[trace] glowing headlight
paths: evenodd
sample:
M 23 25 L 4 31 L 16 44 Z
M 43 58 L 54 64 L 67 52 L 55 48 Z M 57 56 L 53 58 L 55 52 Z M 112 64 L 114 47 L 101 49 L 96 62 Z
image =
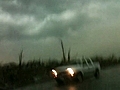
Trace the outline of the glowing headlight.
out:
M 72 76 L 74 75 L 74 72 L 72 68 L 67 68 L 68 73 Z
M 55 76 L 56 77 L 57 77 L 57 73 L 53 68 L 52 71 Z

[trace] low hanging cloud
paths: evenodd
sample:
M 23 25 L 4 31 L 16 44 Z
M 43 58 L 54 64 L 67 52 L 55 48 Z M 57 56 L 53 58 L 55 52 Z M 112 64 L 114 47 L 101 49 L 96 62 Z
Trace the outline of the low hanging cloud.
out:
M 72 49 L 72 54 L 78 53 L 78 58 L 82 55 L 90 56 L 93 55 L 99 54 L 108 55 L 112 53 L 114 53 L 118 55 L 120 42 L 119 41 L 120 36 L 119 38 L 120 30 L 119 32 L 120 25 L 119 27 L 120 11 L 119 13 L 120 7 L 120 1 L 116 0 L 101 0 L 99 1 L 93 0 L 42 0 L 1 0 L 0 3 L 0 37 L 1 61 L 5 60 L 6 63 L 8 61 L 6 57 L 11 57 L 9 61 L 15 61 L 15 59 L 19 56 L 15 54 L 19 53 L 20 49 L 25 49 L 26 55 L 25 53 L 25 58 L 23 59 L 31 59 L 32 57 L 36 57 L 36 58 L 40 57 L 45 58 L 43 57 L 50 58 L 48 57 L 55 58 L 60 58 L 63 56 L 60 56 L 61 53 L 59 45 L 59 39 L 63 39 L 66 49 L 70 46 L 73 50 Z M 9 47 L 12 49 L 9 49 L 5 50 L 5 47 Z M 12 57 L 8 54 L 12 52 Z M 55 52 L 53 47 L 56 47 Z M 32 52 L 30 53 L 27 54 L 27 52 Z M 4 56 L 2 52 L 3 52 L 4 50 Z M 31 55 L 35 53 L 33 56 Z M 40 50 L 37 49 L 40 48 Z M 108 49 L 109 53 L 107 51 Z

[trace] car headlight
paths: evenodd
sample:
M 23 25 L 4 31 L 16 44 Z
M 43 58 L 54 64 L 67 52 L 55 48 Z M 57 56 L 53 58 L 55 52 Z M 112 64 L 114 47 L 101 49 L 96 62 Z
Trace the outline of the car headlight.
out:
M 68 73 L 72 76 L 74 75 L 74 72 L 72 68 L 67 68 Z
M 57 73 L 56 70 L 52 69 L 52 73 L 53 73 L 55 77 L 57 77 Z

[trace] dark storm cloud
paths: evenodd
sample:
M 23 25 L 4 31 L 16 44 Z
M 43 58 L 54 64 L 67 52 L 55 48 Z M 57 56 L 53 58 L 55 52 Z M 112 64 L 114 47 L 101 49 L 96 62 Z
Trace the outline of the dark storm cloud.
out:
M 35 16 L 40 18 L 40 15 L 43 19 L 47 14 L 56 13 L 58 13 L 64 10 L 64 8 L 60 6 L 62 5 L 67 1 L 63 0 L 56 0 L 58 1 L 54 0 L 43 0 L 45 1 L 41 0 L 10 0 L 4 1 L 2 0 L 0 3 L 1 6 L 3 10 L 12 14 L 28 14 L 35 15 Z
M 0 23 L 0 30 L 1 34 L 0 35 L 2 41 L 2 39 L 5 40 L 11 40 L 9 41 L 14 40 L 12 41 L 16 40 L 14 41 L 18 40 L 21 40 L 26 38 L 26 37 L 23 32 L 25 30 L 26 26 L 22 25 L 23 26 L 9 23 Z
M 11 54 L 14 48 L 20 49 L 24 47 L 28 50 L 26 51 L 31 53 L 26 57 L 32 56 L 31 51 L 36 52 L 36 56 L 39 56 L 38 53 L 41 53 L 42 56 L 46 57 L 46 52 L 49 58 L 49 54 L 53 57 L 54 57 L 54 53 L 56 53 L 56 57 L 62 57 L 58 54 L 61 54 L 53 50 L 57 45 L 56 45 L 58 38 L 62 38 L 64 42 L 65 41 L 66 41 L 65 45 L 69 47 L 69 46 L 73 47 L 73 53 L 79 52 L 81 53 L 90 55 L 95 54 L 100 51 L 102 53 L 109 48 L 106 47 L 112 47 L 112 46 L 116 47 L 116 48 L 111 50 L 111 52 L 116 52 L 114 51 L 120 52 L 116 49 L 119 45 L 119 26 L 120 20 L 119 22 L 120 16 L 120 1 L 118 0 L 0 0 L 0 49 L 6 53 L 8 53 L 7 57 L 11 57 L 9 55 L 9 48 L 6 50 L 5 48 L 10 46 L 11 50 Z M 39 48 L 43 49 L 40 51 L 38 51 L 38 47 Z M 54 51 L 53 55 L 50 51 Z M 17 52 L 16 50 L 13 54 Z M 5 55 L 1 55 L 1 57 L 3 56 Z M 40 47 L 38 46 L 41 45 Z M 37 50 L 36 48 L 37 45 Z M 55 49 L 58 50 L 60 49 Z
M 31 8 L 32 11 L 32 6 L 35 11 L 36 7 L 35 9 L 33 6 L 37 6 L 38 8 L 41 7 L 48 11 L 49 12 L 59 12 L 63 9 L 59 7 L 61 6 L 60 5 L 66 2 L 66 0 L 56 0 L 58 1 L 54 0 L 33 0 L 35 1 L 31 0 L 20 0 L 18 1 L 29 8 Z
M 39 32 L 39 36 L 46 37 L 50 37 L 48 36 L 53 37 L 57 37 L 62 38 L 63 37 L 67 37 L 70 35 L 68 33 L 70 30 L 75 31 L 82 30 L 84 28 L 84 24 L 88 24 L 86 23 L 90 21 L 86 15 L 78 15 L 80 16 L 75 16 L 73 19 L 69 20 L 59 20 L 61 21 L 54 20 L 50 20 L 47 22 L 46 23 L 44 27 L 42 29 L 40 34 Z
M 111 5 L 115 5 L 115 2 L 106 0 L 105 2 L 101 1 L 89 0 L 46 0 L 5 0 L 7 1 L 2 0 L 0 1 L 0 5 L 1 13 L 6 15 L 7 16 L 3 17 L 3 21 L 7 20 L 3 26 L 2 24 L 2 27 L 6 27 L 4 29 L 6 29 L 6 34 L 4 34 L 0 37 L 5 37 L 9 39 L 15 40 L 17 39 L 21 40 L 30 39 L 37 39 L 51 37 L 55 37 L 60 38 L 69 36 L 69 33 L 68 33 L 70 30 L 75 31 L 80 31 L 89 26 L 91 27 L 95 26 L 95 24 L 100 23 L 102 19 L 106 18 L 108 22 L 109 21 L 112 19 L 110 15 L 114 14 L 113 15 L 113 18 L 115 18 L 114 15 L 118 15 L 115 17 L 119 17 L 120 13 L 119 15 L 119 8 Z M 29 21 L 30 17 L 33 17 L 33 20 Z M 20 24 L 15 23 L 18 22 L 21 21 Z M 33 33 L 36 31 L 38 33 Z M 3 28 L 0 29 L 2 30 L 3 29 Z M 106 3 L 105 5 L 103 4 Z M 107 8 L 109 7 L 110 9 Z M 118 12 L 118 13 L 114 13 L 117 12 Z M 6 23 L 7 21 L 7 25 Z
M 9 19 L 9 23 L 7 23 L 7 28 L 8 26 L 6 33 L 7 33 L 5 37 L 9 39 L 28 39 L 32 39 L 47 37 L 61 37 L 66 36 L 68 35 L 68 31 L 69 29 L 73 30 L 77 30 L 82 27 L 83 27 L 84 23 L 85 23 L 86 15 L 80 15 L 80 13 L 77 14 L 79 15 L 74 15 L 73 19 L 70 17 L 71 20 L 62 20 L 63 17 L 61 17 L 61 13 L 66 12 L 66 15 L 67 13 L 67 12 L 66 11 L 72 8 L 76 2 L 75 3 L 71 0 L 51 0 L 31 0 L 12 0 L 8 1 L 2 1 L 0 2 L 1 6 L 2 13 L 3 11 L 7 16 L 8 18 L 10 15 L 10 19 L 18 22 L 22 19 L 22 16 L 25 20 L 24 15 L 25 15 L 29 17 L 30 15 L 34 17 L 37 23 L 38 22 L 44 22 L 46 20 L 45 24 L 41 27 L 43 28 L 38 28 L 38 32 L 38 33 L 34 35 L 22 33 L 24 31 L 30 31 L 27 29 L 31 29 L 31 28 L 26 28 L 30 26 L 28 25 L 25 26 L 26 23 L 24 24 L 21 23 L 21 25 L 16 25 L 16 23 L 15 23 L 11 25 L 12 21 L 11 23 Z M 32 29 L 34 31 L 34 30 L 37 26 L 33 26 Z M 64 17 L 69 17 L 69 14 L 72 14 L 70 13 Z M 30 25 L 34 24 L 34 22 L 32 23 L 31 21 Z M 38 24 L 38 27 L 41 25 L 41 24 Z M 21 14 L 21 17 L 18 16 L 20 16 Z M 53 17 L 55 16 L 56 18 Z M 29 19 L 28 22 L 29 24 Z M 88 22 L 87 19 L 86 21 Z M 17 17 L 17 21 L 16 19 Z M 48 19 L 49 17 L 49 21 Z
M 22 27 L 19 27 L 19 28 L 17 27 L 17 28 L 13 26 L 9 26 L 9 28 L 8 31 L 6 32 L 6 38 L 10 40 L 21 40 L 21 39 L 24 39 L 24 36 L 22 32 L 23 29 Z M 18 28 L 18 29 L 17 28 Z M 16 29 L 17 29 L 17 30 Z

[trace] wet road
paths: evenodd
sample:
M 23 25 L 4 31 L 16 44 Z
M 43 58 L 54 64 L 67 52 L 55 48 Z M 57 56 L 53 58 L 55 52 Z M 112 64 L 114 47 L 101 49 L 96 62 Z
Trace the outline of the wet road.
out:
M 58 86 L 55 81 L 53 81 L 41 84 L 38 84 L 31 86 L 23 88 L 17 89 L 15 90 L 120 90 L 120 66 L 116 66 L 116 67 L 109 68 L 101 71 L 101 75 L 99 79 L 95 79 L 94 77 L 87 79 L 86 79 L 81 83 L 75 83 L 68 85 L 66 85 Z

